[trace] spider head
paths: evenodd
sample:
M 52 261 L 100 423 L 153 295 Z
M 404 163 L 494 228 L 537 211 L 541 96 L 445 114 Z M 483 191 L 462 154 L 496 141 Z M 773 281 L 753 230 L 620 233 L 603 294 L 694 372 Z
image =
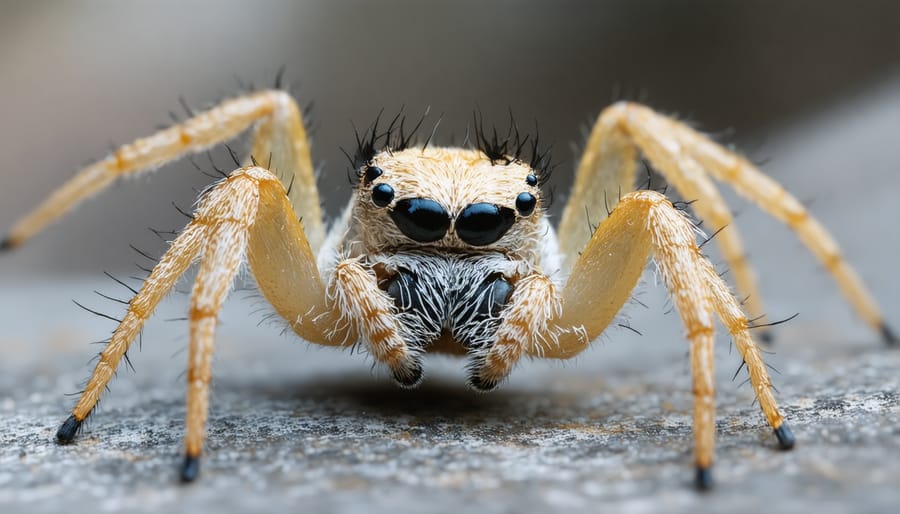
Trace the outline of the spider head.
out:
M 394 248 L 419 246 L 467 250 L 478 249 L 516 252 L 531 240 L 538 229 L 542 208 L 539 174 L 531 165 L 515 158 L 495 159 L 480 149 L 440 148 L 410 148 L 399 151 L 381 151 L 359 169 L 359 185 L 353 211 L 369 251 L 382 251 Z

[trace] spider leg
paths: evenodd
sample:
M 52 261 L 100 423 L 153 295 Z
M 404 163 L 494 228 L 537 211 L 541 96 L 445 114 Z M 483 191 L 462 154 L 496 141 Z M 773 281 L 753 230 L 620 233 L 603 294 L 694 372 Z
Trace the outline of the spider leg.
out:
M 649 112 L 644 114 L 648 117 L 647 130 L 655 130 L 653 123 L 672 126 L 672 135 L 685 150 L 691 156 L 706 170 L 718 180 L 728 183 L 740 194 L 755 203 L 763 210 L 782 222 L 795 232 L 801 241 L 821 263 L 838 284 L 839 288 L 861 318 L 875 330 L 880 332 L 888 344 L 896 344 L 898 339 L 885 323 L 883 315 L 874 299 L 856 272 L 845 260 L 837 243 L 829 233 L 808 211 L 798 200 L 775 181 L 764 174 L 746 159 L 726 149 L 687 126 L 657 115 L 648 109 L 642 108 Z
M 160 300 L 196 257 L 200 257 L 201 262 L 192 292 L 189 316 L 190 328 L 185 456 L 181 476 L 184 481 L 194 480 L 199 470 L 199 458 L 205 438 L 212 351 L 218 312 L 247 253 L 251 269 L 263 294 L 297 334 L 313 344 L 340 345 L 354 337 L 335 323 L 341 317 L 329 309 L 325 296 L 323 284 L 301 225 L 295 216 L 283 185 L 273 174 L 259 167 L 240 168 L 208 191 L 201 200 L 192 220 L 160 260 L 138 293 L 129 303 L 128 312 L 103 353 L 71 416 L 63 424 L 56 435 L 60 443 L 71 442 L 82 422 L 94 407 L 128 347 Z
M 285 187 L 295 182 L 291 195 L 297 216 L 305 218 L 310 243 L 315 251 L 324 238 L 324 231 L 306 134 L 299 109 L 291 96 L 283 91 L 265 90 L 226 100 L 211 109 L 197 114 L 183 122 L 118 148 L 109 156 L 84 168 L 29 213 L 14 224 L 7 236 L 0 244 L 0 249 L 11 249 L 19 246 L 50 224 L 70 211 L 80 202 L 103 190 L 118 178 L 152 170 L 185 155 L 202 151 L 213 145 L 232 139 L 255 123 L 260 122 L 254 133 L 253 155 L 265 165 L 270 157 Z
M 573 255 L 588 241 L 590 227 L 578 221 L 584 209 L 589 207 L 592 220 L 601 219 L 605 213 L 599 207 L 606 196 L 618 194 L 613 188 L 626 193 L 634 187 L 634 157 L 637 149 L 687 198 L 698 201 L 693 207 L 715 232 L 733 222 L 726 205 L 706 173 L 733 186 L 740 193 L 789 226 L 836 280 L 842 292 L 860 316 L 871 326 L 881 332 L 887 342 L 894 343 L 897 339 L 885 324 L 880 310 L 858 276 L 843 258 L 835 241 L 793 196 L 747 161 L 684 124 L 659 114 L 646 107 L 631 103 L 618 103 L 604 110 L 596 123 L 581 163 L 572 196 L 560 226 L 560 243 L 563 250 Z M 762 312 L 762 304 L 751 269 L 746 261 L 737 230 L 730 226 L 721 232 L 716 239 L 743 295 L 749 295 L 748 307 L 753 313 Z
M 129 303 L 127 311 L 122 321 L 103 350 L 92 374 L 71 415 L 57 432 L 57 440 L 62 444 L 67 444 L 73 441 L 81 425 L 96 405 L 102 393 L 113 376 L 122 358 L 152 312 L 200 252 L 203 238 L 203 228 L 192 222 L 174 241 L 144 282 L 139 292 Z
M 620 196 L 634 190 L 638 149 L 651 154 L 646 145 L 639 144 L 628 129 L 618 104 L 601 113 L 591 132 L 578 168 L 571 201 L 567 205 L 559 229 L 561 249 L 564 255 L 573 256 L 584 247 L 591 235 L 591 228 L 583 219 L 583 209 L 589 209 L 590 223 L 600 223 L 607 215 L 607 207 L 615 204 Z M 698 201 L 692 205 L 698 216 L 706 222 L 717 235 L 716 240 L 742 294 L 747 298 L 745 306 L 750 313 L 762 314 L 764 309 L 752 270 L 747 261 L 737 228 L 732 226 L 732 215 L 716 187 L 696 161 L 683 156 L 678 159 L 649 159 L 683 198 Z M 762 317 L 759 324 L 766 323 Z M 573 263 L 570 256 L 569 267 Z M 660 152 L 653 152 L 654 157 Z
M 507 377 L 525 350 L 532 346 L 541 344 L 540 337 L 548 332 L 548 322 L 555 316 L 560 316 L 562 307 L 560 298 L 553 283 L 548 277 L 537 273 L 524 277 L 518 281 L 506 307 L 503 311 L 502 320 L 497 330 L 495 343 L 482 355 L 475 355 L 469 367 L 469 384 L 479 391 L 488 391 L 494 389 L 501 381 Z
M 403 328 L 396 315 L 394 300 L 385 292 L 378 288 L 376 276 L 364 267 L 357 259 L 349 258 L 337 263 L 329 285 L 328 296 L 334 305 L 334 310 L 346 314 L 340 325 L 352 327 L 361 338 L 375 359 L 388 366 L 395 381 L 401 386 L 411 388 L 420 384 L 424 376 L 419 351 L 405 343 L 413 338 L 403 333 Z
M 686 336 L 690 343 L 690 356 L 693 379 L 695 460 L 697 468 L 696 485 L 705 490 L 712 485 L 711 472 L 715 443 L 713 363 L 713 345 L 714 313 L 718 313 L 734 337 L 738 348 L 751 371 L 751 380 L 763 410 L 783 447 L 791 447 L 793 438 L 779 411 L 770 390 L 770 380 L 757 348 L 747 330 L 747 320 L 725 284 L 696 244 L 693 224 L 660 193 L 640 191 L 624 196 L 610 216 L 596 231 L 574 266 L 562 295 L 563 304 L 562 313 L 550 323 L 557 326 L 544 336 L 551 342 L 529 348 L 529 355 L 553 358 L 568 358 L 577 354 L 602 332 L 627 300 L 639 278 L 648 256 L 653 255 L 686 330 Z

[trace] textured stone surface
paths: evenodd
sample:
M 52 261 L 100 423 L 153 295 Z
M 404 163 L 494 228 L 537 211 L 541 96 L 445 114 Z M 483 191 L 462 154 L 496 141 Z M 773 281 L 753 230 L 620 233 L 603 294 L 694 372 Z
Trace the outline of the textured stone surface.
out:
M 71 323 L 62 331 L 59 319 L 40 328 L 24 327 L 17 332 L 44 334 L 27 341 L 16 335 L 0 340 L 5 372 L 0 380 L 0 506 L 32 512 L 59 510 L 62 501 L 81 510 L 155 511 L 216 505 L 225 513 L 302 507 L 312 510 L 439 512 L 470 504 L 488 513 L 556 509 L 584 511 L 610 506 L 621 512 L 721 510 L 735 506 L 788 512 L 815 503 L 819 512 L 843 512 L 861 505 L 874 512 L 900 502 L 900 397 L 897 392 L 900 352 L 886 350 L 876 342 L 818 341 L 787 330 L 770 360 L 782 373 L 775 378 L 786 413 L 799 442 L 794 452 L 782 452 L 755 405 L 749 388 L 729 380 L 739 361 L 721 337 L 719 359 L 717 491 L 699 496 L 691 488 L 691 402 L 687 359 L 671 317 L 660 314 L 661 298 L 650 298 L 650 312 L 633 317 L 632 323 L 649 328 L 642 338 L 621 329 L 586 356 L 564 366 L 529 362 L 499 391 L 481 396 L 464 388 L 461 360 L 428 359 L 428 379 L 420 390 L 401 391 L 379 372 L 371 372 L 365 356 L 306 348 L 305 344 L 277 336 L 277 329 L 229 322 L 246 316 L 249 302 L 235 301 L 226 310 L 218 347 L 209 442 L 198 483 L 186 488 L 176 482 L 183 423 L 184 322 L 162 322 L 183 312 L 183 294 L 170 299 L 145 333 L 143 351 L 131 354 L 138 372 L 122 371 L 88 428 L 72 446 L 58 447 L 52 440 L 72 401 L 64 396 L 87 374 L 85 340 L 109 324 L 68 305 L 67 300 L 109 283 L 59 282 L 12 296 L 5 289 L 1 298 L 5 312 L 15 303 L 46 306 L 70 313 Z

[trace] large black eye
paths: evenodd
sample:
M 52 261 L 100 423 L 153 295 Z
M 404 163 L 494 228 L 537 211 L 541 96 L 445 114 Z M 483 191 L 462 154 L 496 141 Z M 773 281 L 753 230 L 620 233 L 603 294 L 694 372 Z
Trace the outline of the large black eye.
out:
M 390 215 L 396 225 L 404 235 L 416 241 L 425 243 L 436 241 L 444 237 L 450 225 L 450 217 L 440 204 L 433 200 L 420 198 L 399 200 L 396 204 Z
M 385 207 L 390 204 L 394 197 L 394 190 L 390 185 L 381 183 L 375 186 L 372 191 L 372 200 L 375 205 L 379 207 Z
M 482 246 L 492 244 L 501 238 L 515 222 L 515 212 L 511 209 L 486 203 L 476 203 L 468 206 L 460 213 L 456 221 L 456 234 L 465 242 L 474 246 Z

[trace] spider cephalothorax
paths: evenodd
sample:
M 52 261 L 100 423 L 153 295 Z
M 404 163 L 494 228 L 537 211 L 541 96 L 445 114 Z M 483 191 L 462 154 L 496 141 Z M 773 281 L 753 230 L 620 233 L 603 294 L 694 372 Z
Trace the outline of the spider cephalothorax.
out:
M 270 157 L 265 169 L 251 159 L 215 185 L 201 199 L 190 223 L 173 241 L 129 305 L 70 416 L 56 432 L 59 443 L 71 443 L 153 309 L 194 261 L 200 261 L 191 300 L 187 416 L 182 480 L 195 479 L 205 436 L 213 342 L 219 310 L 241 265 L 246 261 L 263 295 L 297 335 L 313 344 L 346 347 L 360 345 L 403 386 L 415 386 L 422 378 L 421 354 L 432 351 L 469 356 L 469 384 L 482 391 L 496 387 L 523 357 L 567 359 L 580 353 L 609 326 L 637 283 L 649 257 L 654 260 L 684 324 L 691 350 L 696 486 L 709 489 L 715 436 L 713 367 L 714 317 L 722 321 L 742 358 L 760 406 L 782 449 L 793 447 L 794 438 L 775 401 L 768 372 L 749 330 L 755 328 L 696 242 L 697 227 L 661 193 L 635 190 L 637 159 L 642 155 L 686 198 L 695 199 L 692 208 L 718 235 L 717 241 L 751 310 L 761 309 L 756 288 L 728 209 L 710 177 L 724 181 L 792 228 L 832 274 L 859 314 L 891 344 L 897 341 L 861 282 L 843 259 L 835 242 L 795 198 L 746 160 L 685 125 L 634 103 L 618 103 L 602 111 L 589 138 L 557 233 L 543 214 L 546 204 L 539 187 L 548 174 L 548 153 L 539 149 L 536 138 L 522 137 L 513 122 L 505 135 L 485 131 L 476 116 L 474 148 L 440 148 L 412 145 L 416 127 L 407 134 L 398 116 L 384 133 L 374 127 L 357 141 L 358 149 L 351 159 L 359 183 L 351 201 L 326 237 L 304 125 L 292 96 L 274 89 L 237 97 L 152 136 L 121 147 L 104 160 L 89 166 L 13 227 L 0 249 L 15 248 L 75 205 L 124 175 L 153 169 L 177 157 L 229 139 L 254 125 L 253 154 Z

